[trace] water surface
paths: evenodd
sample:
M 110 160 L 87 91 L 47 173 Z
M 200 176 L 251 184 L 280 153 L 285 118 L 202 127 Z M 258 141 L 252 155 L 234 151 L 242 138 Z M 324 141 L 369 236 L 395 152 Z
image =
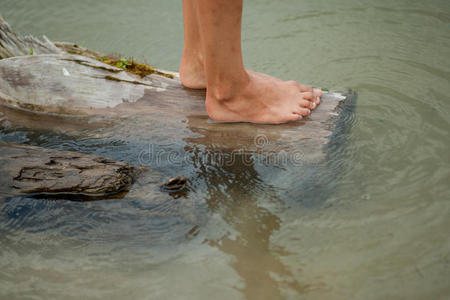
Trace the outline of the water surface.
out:
M 343 133 L 345 142 L 329 149 L 326 161 L 316 166 L 291 165 L 282 167 L 254 158 L 250 164 L 239 162 L 227 167 L 213 162 L 194 163 L 190 160 L 175 164 L 166 160 L 143 162 L 167 177 L 182 173 L 191 178 L 190 191 L 166 204 L 146 199 L 138 188 L 123 199 L 87 203 L 40 200 L 17 197 L 3 198 L 0 208 L 0 298 L 11 299 L 35 298 L 138 299 L 325 299 L 444 299 L 450 297 L 450 190 L 449 120 L 450 108 L 450 5 L 445 0 L 415 1 L 294 1 L 245 1 L 243 42 L 246 67 L 317 86 L 336 88 L 349 87 L 358 92 L 358 101 L 349 132 Z M 19 33 L 46 34 L 51 40 L 70 41 L 107 53 L 120 53 L 139 58 L 164 69 L 177 70 L 182 45 L 181 3 L 172 1 L 133 1 L 0 0 L 0 13 Z M 173 133 L 173 140 L 156 140 L 143 129 L 125 138 L 106 129 L 74 137 L 71 133 L 33 132 L 8 127 L 7 120 L 2 120 L 0 139 L 93 153 L 133 163 L 143 163 L 141 154 L 149 148 L 196 157 L 200 162 L 207 153 L 205 149 L 192 150 L 190 141 L 176 143 L 185 132 Z

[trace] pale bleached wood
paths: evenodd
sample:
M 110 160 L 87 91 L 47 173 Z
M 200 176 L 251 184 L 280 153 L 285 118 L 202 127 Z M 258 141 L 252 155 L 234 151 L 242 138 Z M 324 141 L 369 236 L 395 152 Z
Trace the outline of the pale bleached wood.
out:
M 0 59 L 18 56 L 34 54 L 57 54 L 62 52 L 46 37 L 43 37 L 44 41 L 41 41 L 36 38 L 32 36 L 18 37 L 12 30 L 8 23 L 0 16 Z

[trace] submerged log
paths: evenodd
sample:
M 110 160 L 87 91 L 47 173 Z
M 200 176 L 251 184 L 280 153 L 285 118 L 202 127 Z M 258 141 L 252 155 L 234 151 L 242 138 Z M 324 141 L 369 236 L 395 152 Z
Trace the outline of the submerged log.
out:
M 70 151 L 63 151 L 21 144 L 0 142 L 0 195 L 27 194 L 40 195 L 69 198 L 75 195 L 77 200 L 102 199 L 110 197 L 116 197 L 127 190 L 133 183 L 136 177 L 143 172 L 146 168 L 129 165 L 125 163 L 90 154 L 86 154 Z

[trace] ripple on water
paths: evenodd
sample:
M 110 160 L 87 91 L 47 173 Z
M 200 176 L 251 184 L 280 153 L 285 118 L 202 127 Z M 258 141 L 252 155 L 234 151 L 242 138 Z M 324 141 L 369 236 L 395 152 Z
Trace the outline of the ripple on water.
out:
M 14 236 L 19 237 L 23 234 L 35 234 L 44 233 L 49 236 L 55 235 L 83 242 L 91 242 L 95 244 L 102 244 L 114 247 L 145 247 L 163 245 L 176 244 L 184 241 L 188 232 L 194 227 L 202 224 L 193 212 L 189 215 L 188 207 L 179 204 L 186 199 L 175 199 L 171 201 L 151 202 L 147 203 L 143 200 L 131 199 L 124 199 L 89 202 L 77 202 L 62 200 L 57 201 L 17 196 L 4 199 L 0 214 L 1 231 L 7 236 Z
M 249 1 L 244 22 L 244 43 L 248 65 L 280 77 L 327 87 L 351 87 L 358 91 L 359 97 L 350 132 L 341 135 L 329 146 L 326 163 L 313 166 L 296 165 L 285 168 L 259 163 L 249 167 L 185 166 L 175 167 L 163 163 L 156 167 L 166 175 L 182 170 L 188 172 L 195 188 L 187 197 L 164 202 L 146 198 L 145 192 L 132 194 L 126 199 L 84 203 L 78 202 L 38 200 L 24 197 L 13 197 L 3 200 L 0 215 L 1 252 L 7 251 L 0 276 L 8 275 L 9 285 L 3 290 L 14 291 L 27 289 L 31 297 L 36 295 L 36 285 L 41 288 L 40 294 L 76 295 L 88 285 L 87 295 L 119 295 L 136 291 L 166 298 L 176 291 L 201 299 L 210 299 L 211 286 L 220 287 L 226 293 L 213 293 L 227 296 L 255 278 L 279 276 L 271 267 L 279 261 L 293 274 L 284 283 L 298 282 L 308 286 L 305 297 L 314 299 L 359 298 L 429 298 L 441 291 L 448 292 L 449 256 L 448 228 L 449 222 L 448 179 L 450 175 L 449 140 L 448 136 L 450 105 L 448 50 L 450 46 L 448 0 L 413 2 L 405 0 L 355 1 L 267 1 Z M 40 30 L 51 38 L 61 36 L 76 42 L 90 41 L 86 46 L 94 49 L 112 51 L 106 41 L 118 41 L 118 34 L 139 42 L 139 49 L 119 49 L 126 54 L 142 51 L 142 35 L 152 36 L 149 62 L 159 62 L 162 67 L 176 68 L 180 38 L 165 33 L 166 40 L 158 41 L 161 31 L 175 26 L 141 26 L 123 26 L 130 17 L 149 21 L 148 11 L 140 10 L 141 16 L 127 13 L 130 5 L 112 30 L 107 26 L 98 42 L 84 34 L 103 22 L 110 23 L 111 12 L 124 12 L 121 1 L 99 1 L 88 13 L 76 14 L 87 5 L 77 1 L 48 1 L 55 5 L 44 6 L 36 1 L 23 2 L 8 1 L 10 20 L 21 26 L 21 32 Z M 184 144 L 164 145 L 174 142 L 164 136 L 179 138 L 193 133 L 167 128 L 157 128 L 136 118 L 110 128 L 102 128 L 86 138 L 5 130 L 0 133 L 1 139 L 94 153 L 136 163 L 140 152 L 151 144 L 164 151 L 183 150 Z M 155 249 L 160 245 L 171 246 L 186 239 L 185 234 L 203 221 L 199 216 L 212 212 L 219 221 L 205 230 L 213 233 L 218 247 L 183 245 L 179 262 L 167 261 L 158 265 L 135 254 L 139 248 Z M 48 245 L 64 248 L 63 240 L 75 242 L 66 246 L 68 254 L 52 260 L 43 256 Z M 109 249 L 126 249 L 126 257 L 111 255 Z M 97 250 L 75 253 L 72 249 L 82 250 L 93 245 L 101 245 Z M 257 280 L 255 291 L 266 292 L 268 287 Z M 56 270 L 66 285 L 47 275 Z M 165 6 L 156 10 L 155 17 L 161 17 Z M 87 30 L 72 30 L 81 22 Z M 199 206 L 193 199 L 206 202 L 209 207 Z M 278 280 L 280 290 L 287 291 L 282 280 Z M 165 256 L 165 251 L 154 251 L 155 256 Z M 58 20 L 48 18 L 49 10 Z M 137 7 L 147 7 L 143 0 Z M 228 237 L 230 230 L 236 238 Z M 43 265 L 50 270 L 43 273 Z M 165 62 L 175 62 L 172 67 Z

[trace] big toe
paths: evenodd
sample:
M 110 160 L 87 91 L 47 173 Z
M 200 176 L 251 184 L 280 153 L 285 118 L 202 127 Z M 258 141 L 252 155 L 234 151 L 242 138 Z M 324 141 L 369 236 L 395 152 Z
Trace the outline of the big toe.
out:
M 314 95 L 321 97 L 322 95 L 322 90 L 319 88 L 314 88 L 313 91 Z
M 319 105 L 321 100 L 322 94 L 322 90 L 318 88 L 314 88 L 313 91 L 313 101 L 317 104 L 315 105 Z
M 304 92 L 300 93 L 302 98 L 305 100 L 312 101 L 316 100 L 315 99 L 315 96 L 313 92 L 311 91 L 309 92 Z

